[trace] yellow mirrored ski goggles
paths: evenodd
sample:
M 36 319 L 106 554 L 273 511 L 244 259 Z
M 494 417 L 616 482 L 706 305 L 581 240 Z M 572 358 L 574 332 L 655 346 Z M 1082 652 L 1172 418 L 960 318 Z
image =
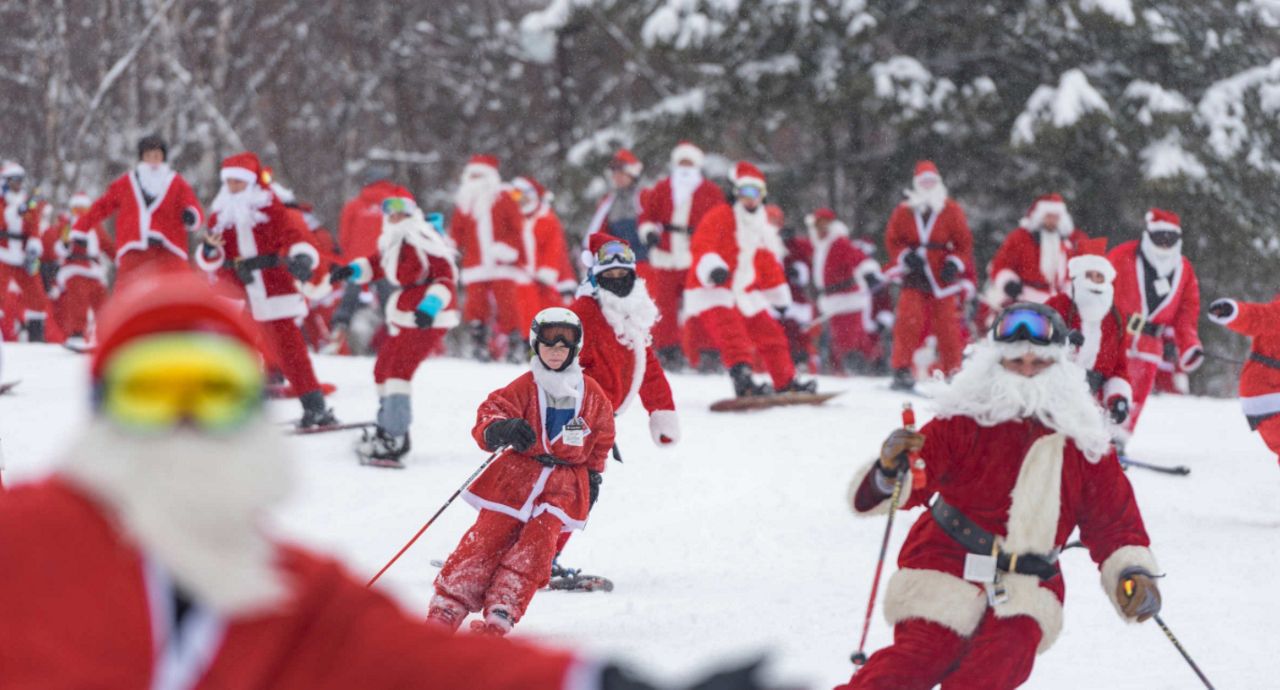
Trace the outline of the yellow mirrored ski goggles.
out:
M 226 431 L 241 425 L 263 406 L 264 378 L 260 361 L 255 352 L 239 342 L 223 336 L 197 333 L 183 333 L 152 336 L 128 346 L 114 356 L 105 369 L 99 393 L 102 409 L 109 418 L 124 427 L 138 431 L 162 431 L 189 422 L 205 431 Z

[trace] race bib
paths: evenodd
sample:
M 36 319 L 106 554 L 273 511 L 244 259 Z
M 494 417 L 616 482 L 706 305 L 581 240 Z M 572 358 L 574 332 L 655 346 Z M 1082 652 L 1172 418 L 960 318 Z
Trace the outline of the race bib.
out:
M 968 581 L 982 583 L 993 583 L 995 580 L 997 561 L 996 557 L 988 555 L 981 555 L 969 553 L 965 556 L 964 573 L 963 578 Z
M 563 429 L 560 439 L 565 445 L 579 447 L 583 446 L 587 428 L 585 422 L 581 417 L 577 417 L 566 424 Z

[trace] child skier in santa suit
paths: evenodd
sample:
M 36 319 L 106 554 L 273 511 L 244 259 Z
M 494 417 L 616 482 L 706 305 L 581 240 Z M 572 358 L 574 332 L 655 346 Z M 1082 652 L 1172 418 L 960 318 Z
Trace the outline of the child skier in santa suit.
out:
M 394 288 L 384 307 L 390 337 L 381 345 L 374 366 L 374 379 L 380 396 L 376 430 L 358 443 L 357 452 L 375 465 L 402 467 L 400 460 L 410 449 L 409 427 L 412 421 L 411 382 L 416 369 L 438 346 L 450 328 L 461 323 L 456 304 L 456 269 L 453 258 L 454 253 L 437 229 L 427 222 L 421 209 L 408 196 L 392 196 L 382 201 L 383 224 L 378 240 L 378 253 L 331 269 L 331 280 L 353 279 L 360 285 L 385 278 Z
M 584 527 L 590 503 L 588 468 L 602 464 L 614 441 L 613 408 L 601 386 L 583 374 L 578 358 L 583 342 L 582 323 L 574 313 L 561 307 L 539 311 L 530 329 L 531 371 L 493 393 L 480 405 L 472 435 L 483 449 L 502 453 L 462 497 L 481 512 L 476 521 L 447 560 L 435 582 L 435 592 L 427 619 L 456 630 L 469 613 L 483 610 L 484 620 L 472 622 L 473 631 L 505 635 L 522 617 L 534 593 L 548 582 L 559 533 Z
M 1269 448 L 1280 457 L 1280 293 L 1271 303 L 1243 303 L 1232 299 L 1220 299 L 1213 302 L 1208 309 L 1211 320 L 1241 334 L 1252 337 L 1251 351 L 1241 373 L 1240 388 L 1241 403 L 1251 428 L 1259 432 Z

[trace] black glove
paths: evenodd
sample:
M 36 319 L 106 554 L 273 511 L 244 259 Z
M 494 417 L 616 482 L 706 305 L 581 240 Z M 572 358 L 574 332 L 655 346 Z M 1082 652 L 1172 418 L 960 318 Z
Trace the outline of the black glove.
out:
M 944 284 L 949 284 L 955 281 L 959 276 L 960 270 L 954 262 L 948 260 L 944 262 L 939 274 L 940 281 Z
M 593 508 L 598 499 L 601 485 L 603 480 L 602 473 L 588 469 L 589 489 L 589 510 Z
M 1071 329 L 1067 335 L 1068 342 L 1073 346 L 1078 348 L 1083 346 L 1085 339 L 1084 333 L 1077 329 Z
M 721 286 L 727 283 L 730 278 L 730 273 L 727 268 L 721 267 L 717 267 L 711 271 L 709 277 L 712 283 L 717 286 Z
M 878 274 L 869 272 L 864 275 L 864 281 L 869 291 L 874 291 L 884 282 Z
M 1023 291 L 1023 286 L 1021 281 L 1015 279 L 1007 282 L 1004 286 L 1003 291 L 1011 300 L 1017 300 Z
M 486 444 L 491 451 L 503 446 L 510 446 L 516 450 L 522 452 L 528 450 L 538 438 L 528 422 L 521 418 L 500 419 L 490 424 L 484 431 L 484 437 Z
M 643 242 L 647 249 L 653 250 L 661 241 L 661 232 L 652 232 L 644 235 Z
M 1126 420 L 1129 413 L 1129 403 L 1123 398 L 1118 397 L 1113 399 L 1109 406 L 1109 411 L 1112 421 L 1117 424 L 1121 424 Z
M 194 228 L 198 221 L 198 217 L 194 210 L 190 208 L 184 208 L 181 214 L 182 223 L 188 228 Z
M 416 327 L 423 329 L 431 328 L 434 322 L 434 316 L 428 313 L 418 310 L 414 310 L 414 319 Z
M 351 279 L 355 274 L 356 270 L 352 266 L 344 264 L 340 264 L 334 263 L 329 268 L 329 280 L 331 284 L 336 284 Z
M 1211 315 L 1220 319 L 1228 320 L 1234 318 L 1237 311 L 1237 307 L 1233 301 L 1228 299 L 1218 299 L 1211 303 L 1208 310 Z
M 906 253 L 902 261 L 908 270 L 914 273 L 923 272 L 925 266 L 925 262 L 924 258 L 914 251 Z
M 309 280 L 313 272 L 313 261 L 310 256 L 303 254 L 297 254 L 287 257 L 286 262 L 288 270 L 293 277 L 300 281 L 305 281 Z

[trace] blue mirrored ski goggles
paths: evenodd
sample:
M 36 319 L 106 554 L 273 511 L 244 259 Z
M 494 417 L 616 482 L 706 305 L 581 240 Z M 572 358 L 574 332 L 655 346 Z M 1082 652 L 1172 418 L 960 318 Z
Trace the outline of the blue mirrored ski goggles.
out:
M 1061 344 L 1066 341 L 1066 330 L 1059 316 L 1049 308 L 1042 305 L 1026 303 L 1010 306 L 1000 316 L 993 330 L 993 339 L 997 342 L 1014 342 L 1027 341 L 1039 345 Z
M 635 255 L 631 247 L 620 241 L 610 241 L 601 246 L 596 253 L 596 264 L 602 266 L 613 264 L 620 264 L 633 265 L 635 262 Z

